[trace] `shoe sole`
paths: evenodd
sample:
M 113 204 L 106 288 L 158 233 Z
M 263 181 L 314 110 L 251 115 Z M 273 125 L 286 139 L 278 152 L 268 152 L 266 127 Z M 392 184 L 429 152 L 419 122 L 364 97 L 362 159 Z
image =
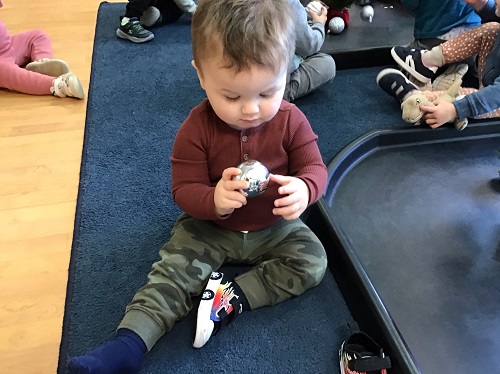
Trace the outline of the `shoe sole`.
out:
M 394 73 L 399 74 L 404 76 L 399 70 L 392 68 L 388 68 L 379 72 L 376 78 L 376 82 L 378 86 L 379 85 L 379 81 L 384 77 L 389 74 Z
M 402 72 L 396 69 L 392 68 L 386 68 L 378 73 L 376 80 L 377 85 L 379 85 L 379 81 L 384 77 L 389 74 L 395 73 L 396 74 L 400 75 L 406 79 L 409 83 L 410 84 L 414 86 L 414 88 L 418 90 L 419 88 L 413 83 L 406 78 Z
M 73 75 L 70 79 L 73 81 L 71 85 L 71 92 L 75 98 L 82 99 L 84 99 L 85 95 L 83 88 L 80 81 L 77 76 Z
M 119 29 L 117 29 L 116 32 L 116 34 L 119 38 L 124 39 L 131 41 L 135 43 L 143 43 L 151 40 L 154 38 L 154 34 L 152 34 L 145 38 L 137 38 L 129 35 L 125 33 Z
M 400 58 L 395 51 L 395 50 L 394 46 L 391 50 L 391 54 L 396 63 L 403 69 L 413 76 L 416 79 L 421 82 L 425 84 L 430 83 L 431 79 L 424 76 L 411 67 L 407 65 L 407 63 Z
M 214 277 L 211 275 L 203 293 L 199 306 L 197 316 L 196 332 L 193 347 L 197 348 L 201 348 L 207 343 L 211 336 L 215 325 L 211 318 L 211 313 L 215 295 L 223 278 L 221 273 L 216 273 L 221 275 L 220 277 Z
M 37 61 L 29 63 L 26 67 L 26 70 L 37 73 L 54 77 L 57 77 L 67 73 L 70 71 L 69 67 L 65 61 L 57 59 L 52 59 L 44 61 L 37 62 Z

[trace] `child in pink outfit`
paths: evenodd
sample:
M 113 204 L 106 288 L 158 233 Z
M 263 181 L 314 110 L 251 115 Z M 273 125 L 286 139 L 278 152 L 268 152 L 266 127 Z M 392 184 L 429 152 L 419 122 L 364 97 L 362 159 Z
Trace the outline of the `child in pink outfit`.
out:
M 68 66 L 63 60 L 53 59 L 51 43 L 47 34 L 40 30 L 32 30 L 13 35 L 9 34 L 4 23 L 0 21 L 0 87 L 27 94 L 40 95 L 53 95 L 59 97 L 74 97 L 80 99 L 84 98 L 83 88 L 77 76 L 70 72 Z M 0 0 L 0 9 L 3 5 Z

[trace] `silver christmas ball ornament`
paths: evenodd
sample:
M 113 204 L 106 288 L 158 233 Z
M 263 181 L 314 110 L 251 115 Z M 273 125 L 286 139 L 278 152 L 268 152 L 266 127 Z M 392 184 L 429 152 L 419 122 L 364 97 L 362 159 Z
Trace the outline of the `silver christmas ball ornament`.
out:
M 370 5 L 366 5 L 365 7 L 364 5 L 360 13 L 360 16 L 363 21 L 372 22 L 374 15 L 374 8 Z
M 237 166 L 241 171 L 241 173 L 233 178 L 235 180 L 243 180 L 249 182 L 249 187 L 240 191 L 247 197 L 255 197 L 263 193 L 267 188 L 269 181 L 270 174 L 267 168 L 263 164 L 258 161 L 254 160 L 247 160 Z
M 345 27 L 345 23 L 343 19 L 340 17 L 333 17 L 329 22 L 328 27 L 330 32 L 334 34 L 338 34 L 342 32 L 343 31 Z

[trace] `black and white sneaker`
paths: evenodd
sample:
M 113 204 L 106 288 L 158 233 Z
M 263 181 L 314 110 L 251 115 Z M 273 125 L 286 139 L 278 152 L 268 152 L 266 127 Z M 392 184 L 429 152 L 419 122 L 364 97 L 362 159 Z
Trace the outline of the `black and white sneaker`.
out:
M 434 67 L 430 68 L 425 66 L 422 61 L 422 53 L 423 49 L 414 48 L 397 46 L 391 49 L 391 54 L 393 58 L 400 67 L 405 70 L 414 77 L 418 80 L 423 83 L 427 83 L 431 81 L 437 71 L 438 67 Z
M 381 346 L 373 340 L 370 336 L 356 328 L 347 339 L 343 342 L 339 351 L 340 371 L 341 374 L 387 374 L 387 369 L 391 368 L 391 361 L 389 357 L 385 355 Z
M 117 36 L 123 39 L 129 40 L 135 43 L 141 43 L 146 42 L 154 38 L 154 34 L 146 29 L 142 26 L 137 18 L 133 17 L 131 18 L 123 17 L 120 23 L 119 27 L 116 31 Z
M 242 305 L 239 297 L 234 291 L 233 282 L 225 280 L 222 272 L 212 272 L 206 287 L 202 294 L 202 298 L 199 305 L 197 317 L 196 335 L 193 344 L 194 348 L 200 348 L 214 335 L 219 331 L 223 324 L 231 323 L 242 311 Z
M 396 69 L 388 68 L 383 70 L 377 75 L 376 80 L 377 84 L 389 95 L 395 99 L 398 103 L 402 103 L 407 96 L 414 90 L 418 90 L 417 86 L 408 80 L 402 72 Z

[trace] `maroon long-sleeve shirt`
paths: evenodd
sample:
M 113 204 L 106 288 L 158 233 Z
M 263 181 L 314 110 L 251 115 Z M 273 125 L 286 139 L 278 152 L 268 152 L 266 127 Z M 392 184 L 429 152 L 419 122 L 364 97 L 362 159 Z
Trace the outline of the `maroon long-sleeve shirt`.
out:
M 283 217 L 273 215 L 274 201 L 283 196 L 278 194 L 279 185 L 271 181 L 266 191 L 258 197 L 248 198 L 246 205 L 238 209 L 226 218 L 220 219 L 215 210 L 214 197 L 215 186 L 221 178 L 224 169 L 237 166 L 246 159 L 254 159 L 264 164 L 272 174 L 298 177 L 306 183 L 310 192 L 309 205 L 318 200 L 323 193 L 327 182 L 327 172 L 316 143 L 317 138 L 304 114 L 295 105 L 283 101 L 277 114 L 273 119 L 255 128 L 243 130 L 237 130 L 230 127 L 217 117 L 208 100 L 206 99 L 193 109 L 177 133 L 171 158 L 172 168 L 172 191 L 174 200 L 181 210 L 198 219 L 211 220 L 221 227 L 237 231 L 255 231 L 263 229 L 279 221 Z

